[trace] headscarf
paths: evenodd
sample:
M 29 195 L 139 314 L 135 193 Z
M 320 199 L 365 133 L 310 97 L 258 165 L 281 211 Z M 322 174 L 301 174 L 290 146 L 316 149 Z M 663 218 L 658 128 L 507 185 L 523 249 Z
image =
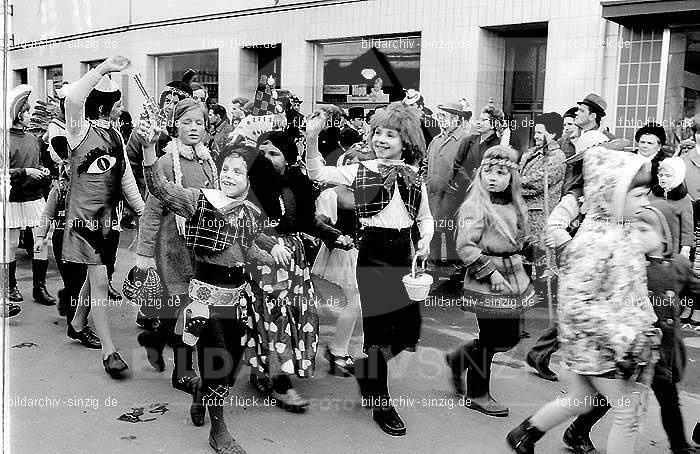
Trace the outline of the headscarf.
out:
M 586 216 L 577 233 L 563 253 L 564 265 L 561 269 L 559 293 L 559 328 L 562 358 L 569 369 L 580 374 L 599 374 L 616 371 L 628 378 L 630 368 L 623 364 L 639 365 L 651 360 L 651 346 L 658 342 L 653 325 L 657 318 L 647 295 L 645 256 L 643 248 L 633 237 L 627 220 L 622 217 L 626 197 L 632 182 L 646 163 L 643 158 L 634 154 L 597 146 L 586 151 L 583 158 Z

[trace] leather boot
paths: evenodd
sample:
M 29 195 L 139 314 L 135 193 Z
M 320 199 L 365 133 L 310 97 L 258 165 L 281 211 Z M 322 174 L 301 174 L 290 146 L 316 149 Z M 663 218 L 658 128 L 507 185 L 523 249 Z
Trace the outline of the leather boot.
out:
M 16 278 L 16 261 L 12 260 L 8 265 L 8 285 L 9 289 L 8 296 L 9 300 L 13 302 L 19 302 L 23 301 L 23 297 L 18 288 Z
M 40 304 L 48 306 L 52 306 L 56 304 L 56 301 L 54 297 L 47 292 L 45 280 L 48 264 L 48 260 L 41 260 L 36 259 L 32 260 L 33 282 L 33 299 Z
M 541 439 L 544 433 L 532 425 L 529 418 L 507 434 L 506 441 L 516 454 L 534 454 L 534 447 L 537 441 Z
M 610 408 L 605 399 L 602 395 L 597 395 L 595 398 L 595 404 L 589 413 L 577 417 L 566 430 L 563 437 L 564 444 L 575 454 L 599 454 L 590 438 L 590 433 L 594 425 L 607 413 Z

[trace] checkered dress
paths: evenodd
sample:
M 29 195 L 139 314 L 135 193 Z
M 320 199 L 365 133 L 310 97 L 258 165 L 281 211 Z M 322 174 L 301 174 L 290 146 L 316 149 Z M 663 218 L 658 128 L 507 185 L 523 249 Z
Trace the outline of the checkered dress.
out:
M 389 203 L 392 197 L 395 186 L 388 190 L 383 186 L 383 179 L 381 173 L 372 171 L 365 166 L 361 164 L 358 167 L 358 171 L 352 186 L 354 194 L 357 218 L 369 218 L 381 212 Z M 415 220 L 421 201 L 421 179 L 419 178 L 415 184 L 407 185 L 401 176 L 397 177 L 400 196 L 406 207 L 411 218 Z
M 192 248 L 196 252 L 208 254 L 220 252 L 237 242 L 241 244 L 243 248 L 247 250 L 262 230 L 262 224 L 260 220 L 260 212 L 250 202 L 246 201 L 223 212 L 217 210 L 202 193 L 197 202 L 195 213 L 185 224 L 185 242 L 188 248 Z

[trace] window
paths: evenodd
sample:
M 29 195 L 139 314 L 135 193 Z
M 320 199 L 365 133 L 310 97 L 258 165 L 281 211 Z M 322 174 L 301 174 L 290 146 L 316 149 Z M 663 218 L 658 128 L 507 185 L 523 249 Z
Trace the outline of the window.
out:
M 100 60 L 95 60 L 82 62 L 82 73 L 83 75 L 100 64 L 105 59 L 98 59 Z
M 661 65 L 663 30 L 639 30 L 620 27 L 620 62 L 617 101 L 617 112 L 615 120 L 616 136 L 633 141 L 636 130 L 650 122 L 661 122 L 657 114 Z
M 187 69 L 193 69 L 197 72 L 194 81 L 202 85 L 206 88 L 209 98 L 219 98 L 218 87 L 219 76 L 218 57 L 218 50 L 201 52 L 158 56 L 156 58 L 156 87 L 158 92 L 168 83 L 173 80 L 180 80 Z
M 420 36 L 390 36 L 366 38 L 337 42 L 321 43 L 319 47 L 323 62 L 322 89 L 322 99 L 324 103 L 332 103 L 342 105 L 351 104 L 386 103 L 403 99 L 405 90 L 412 89 L 419 90 L 420 80 L 420 64 L 421 40 Z
M 27 84 L 28 82 L 28 72 L 26 68 L 23 69 L 13 70 L 13 85 L 16 86 L 22 84 Z
M 45 95 L 55 97 L 55 90 L 61 88 L 63 84 L 63 74 L 62 65 L 43 67 L 44 84 L 45 90 Z

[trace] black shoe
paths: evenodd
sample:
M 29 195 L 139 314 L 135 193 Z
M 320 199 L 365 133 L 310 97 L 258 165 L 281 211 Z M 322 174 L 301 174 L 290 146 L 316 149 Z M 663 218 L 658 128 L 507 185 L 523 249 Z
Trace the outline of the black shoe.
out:
M 83 330 L 77 332 L 69 322 L 67 334 L 69 338 L 74 339 L 80 341 L 80 343 L 88 348 L 95 349 L 101 349 L 102 347 L 101 342 L 98 336 L 94 333 L 90 327 L 86 325 Z
M 39 287 L 34 287 L 33 292 L 33 297 L 36 302 L 43 305 L 50 306 L 56 305 L 56 301 L 54 297 L 48 293 L 47 288 L 43 285 L 37 286 Z
M 454 363 L 451 354 L 445 352 L 445 360 L 451 372 L 451 382 L 456 395 L 465 395 L 466 391 L 463 378 L 463 372 L 460 367 Z
M 534 454 L 534 448 L 535 444 L 545 433 L 531 425 L 529 418 L 528 418 L 517 427 L 508 433 L 506 439 L 509 446 L 518 454 Z
M 563 443 L 575 454 L 596 454 L 600 453 L 596 449 L 590 438 L 589 433 L 581 433 L 581 431 L 577 431 L 573 425 L 570 425 L 566 430 L 563 436 Z
M 329 363 L 329 372 L 333 375 L 340 377 L 348 377 L 354 375 L 354 361 L 349 355 L 345 356 L 337 356 L 331 353 L 330 348 L 327 346 L 324 353 L 324 357 Z
M 269 396 L 273 393 L 273 389 L 270 380 L 267 376 L 255 373 L 251 373 L 249 377 L 249 381 L 252 386 L 260 393 L 265 396 Z
M 8 318 L 13 317 L 17 315 L 21 312 L 21 308 L 19 305 L 11 303 L 7 303 L 3 306 L 5 310 L 4 317 Z
M 529 366 L 533 368 L 540 377 L 546 380 L 551 381 L 558 381 L 558 376 L 549 367 L 548 361 L 541 361 L 539 362 L 535 360 L 531 352 L 529 352 L 526 357 L 526 361 Z
M 698 424 L 697 422 L 692 435 L 692 439 L 694 443 L 700 445 L 700 421 Z
M 141 328 L 148 331 L 152 331 L 156 329 L 160 326 L 160 321 L 158 318 L 154 318 L 148 317 L 144 314 L 143 314 L 139 308 L 136 319 L 136 324 Z
M 184 392 L 191 395 L 193 394 L 193 390 L 199 378 L 195 371 L 189 371 L 187 375 L 181 376 L 176 376 L 177 369 L 174 367 L 171 378 L 171 383 L 174 388 Z
M 386 406 L 373 406 L 372 411 L 372 416 L 374 420 L 385 433 L 394 436 L 402 436 L 406 434 L 406 428 L 404 423 L 395 408 L 391 405 L 387 404 Z M 384 396 L 379 398 L 383 400 L 388 400 L 390 396 Z
M 125 373 L 128 369 L 127 365 L 118 352 L 112 352 L 107 358 L 103 360 L 103 365 L 106 372 L 113 378 L 123 378 Z
M 164 346 L 154 336 L 153 332 L 143 332 L 138 335 L 137 340 L 140 346 L 144 347 L 146 350 L 148 360 L 152 367 L 159 372 L 163 372 L 166 368 L 163 356 L 163 350 Z
M 23 297 L 17 286 L 16 286 L 9 288 L 8 295 L 8 297 L 9 301 L 14 302 L 19 302 L 23 301 Z
M 119 292 L 113 285 L 111 279 L 108 283 L 108 298 L 111 300 L 116 301 L 120 301 L 122 300 L 122 296 Z
M 485 396 L 479 397 L 467 397 L 465 400 L 465 407 L 478 411 L 488 416 L 495 417 L 507 417 L 509 413 L 509 409 L 505 406 L 499 403 L 489 394 Z
M 191 381 L 192 391 L 192 402 L 190 408 L 190 415 L 192 423 L 197 427 L 200 427 L 204 425 L 206 412 L 206 406 L 204 402 L 204 390 L 200 377 L 196 377 Z
M 271 397 L 276 400 L 277 405 L 284 409 L 286 411 L 294 413 L 302 413 L 310 403 L 307 399 L 300 395 L 294 388 L 290 388 L 283 394 L 272 390 Z

